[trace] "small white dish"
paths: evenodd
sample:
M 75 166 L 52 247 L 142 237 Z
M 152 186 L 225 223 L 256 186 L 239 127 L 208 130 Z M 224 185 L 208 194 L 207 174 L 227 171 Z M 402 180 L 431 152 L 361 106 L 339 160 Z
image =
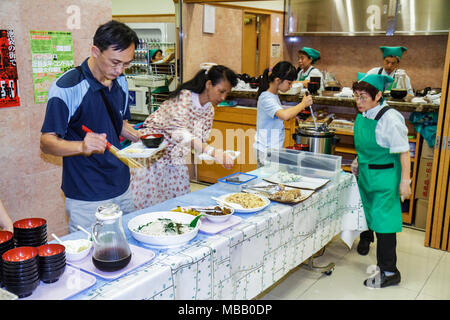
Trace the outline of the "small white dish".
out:
M 214 223 L 222 223 L 228 221 L 234 213 L 236 211 L 232 208 L 229 208 L 228 206 L 228 208 L 231 212 L 228 214 L 215 215 L 207 213 L 208 212 L 201 212 L 200 214 L 204 215 L 205 218 L 210 221 Z M 212 208 L 214 208 L 213 206 Z
M 66 258 L 69 261 L 77 261 L 81 260 L 87 256 L 91 250 L 92 246 L 92 242 L 87 239 L 79 239 L 75 240 L 69 240 L 63 241 L 63 245 L 65 246 Z

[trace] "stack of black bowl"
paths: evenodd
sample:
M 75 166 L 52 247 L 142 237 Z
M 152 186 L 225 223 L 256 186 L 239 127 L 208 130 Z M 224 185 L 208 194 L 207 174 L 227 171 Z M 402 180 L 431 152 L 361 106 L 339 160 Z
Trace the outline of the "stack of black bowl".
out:
M 14 238 L 15 246 L 18 247 L 26 246 L 37 247 L 43 245 L 47 243 L 47 229 L 46 220 L 41 218 L 27 218 L 14 222 L 13 226 L 14 228 Z
M 8 231 L 0 231 L 0 288 L 2 285 L 2 261 L 1 256 L 7 251 L 13 248 L 14 248 L 13 233 Z
M 33 247 L 20 247 L 11 249 L 2 254 L 2 258 L 3 262 L 2 266 L 3 276 L 3 284 L 6 289 L 12 293 L 16 294 L 20 299 L 31 295 L 38 286 L 40 282 L 39 276 L 38 257 L 38 250 Z
M 52 283 L 57 281 L 64 272 L 66 264 L 65 249 L 64 245 L 58 244 L 46 244 L 41 246 L 37 247 L 38 252 L 39 272 L 40 279 L 45 283 Z

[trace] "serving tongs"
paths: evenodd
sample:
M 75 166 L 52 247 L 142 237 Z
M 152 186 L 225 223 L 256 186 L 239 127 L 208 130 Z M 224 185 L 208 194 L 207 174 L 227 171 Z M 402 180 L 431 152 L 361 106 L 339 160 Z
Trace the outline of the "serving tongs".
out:
M 217 207 L 219 207 L 221 211 L 225 207 L 229 209 L 231 208 L 229 206 L 225 206 L 215 205 L 216 206 L 202 207 L 192 207 L 192 210 L 194 210 L 201 213 L 211 213 L 219 211 L 219 209 L 214 209 Z
M 335 118 L 335 114 L 334 113 L 331 113 L 324 119 L 323 123 L 319 126 L 317 130 L 320 132 L 324 132 L 328 131 L 328 128 L 330 124 Z
M 221 210 L 217 209 L 216 209 L 208 207 L 206 208 L 194 208 L 194 210 L 199 212 L 206 213 L 211 213 L 216 212 Z M 223 207 L 218 206 L 222 209 Z
M 248 187 L 243 190 L 245 193 L 245 190 L 251 190 L 259 192 L 266 194 L 270 196 L 274 194 L 279 191 L 281 191 L 285 189 L 285 186 L 281 184 L 276 184 L 272 183 L 274 184 L 270 184 L 263 186 L 254 186 Z

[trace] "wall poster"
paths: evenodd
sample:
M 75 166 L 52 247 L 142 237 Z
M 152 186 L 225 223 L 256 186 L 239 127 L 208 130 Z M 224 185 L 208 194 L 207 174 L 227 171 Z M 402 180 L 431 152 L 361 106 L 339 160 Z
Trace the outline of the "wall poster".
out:
M 30 31 L 30 41 L 33 79 L 35 103 L 46 103 L 48 99 L 48 91 L 53 81 L 55 80 L 65 72 L 74 67 L 73 49 L 72 32 L 60 31 Z
M 0 30 L 0 108 L 20 106 L 20 100 L 18 90 L 18 77 L 16 61 L 14 30 Z

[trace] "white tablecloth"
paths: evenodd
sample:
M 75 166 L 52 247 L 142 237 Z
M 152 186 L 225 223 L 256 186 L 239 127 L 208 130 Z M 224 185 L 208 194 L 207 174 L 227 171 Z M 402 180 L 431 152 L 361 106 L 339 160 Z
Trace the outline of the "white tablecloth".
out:
M 239 214 L 244 220 L 234 227 L 215 235 L 198 234 L 191 242 L 179 248 L 160 250 L 153 249 L 157 254 L 153 260 L 115 280 L 109 281 L 99 278 L 94 286 L 76 295 L 72 299 L 251 299 L 258 295 L 327 244 L 338 233 L 350 248 L 357 235 L 367 227 L 356 181 L 353 175 L 342 172 L 339 184 L 329 184 L 303 202 L 294 206 L 274 203 L 261 212 L 249 214 Z M 218 184 L 206 188 L 124 216 L 123 223 L 129 243 L 143 246 L 131 236 L 127 227 L 128 221 L 136 215 L 148 212 L 169 210 L 179 205 L 212 205 L 211 196 L 218 196 L 230 192 L 222 189 Z M 66 239 L 85 237 L 78 232 L 62 237 Z

